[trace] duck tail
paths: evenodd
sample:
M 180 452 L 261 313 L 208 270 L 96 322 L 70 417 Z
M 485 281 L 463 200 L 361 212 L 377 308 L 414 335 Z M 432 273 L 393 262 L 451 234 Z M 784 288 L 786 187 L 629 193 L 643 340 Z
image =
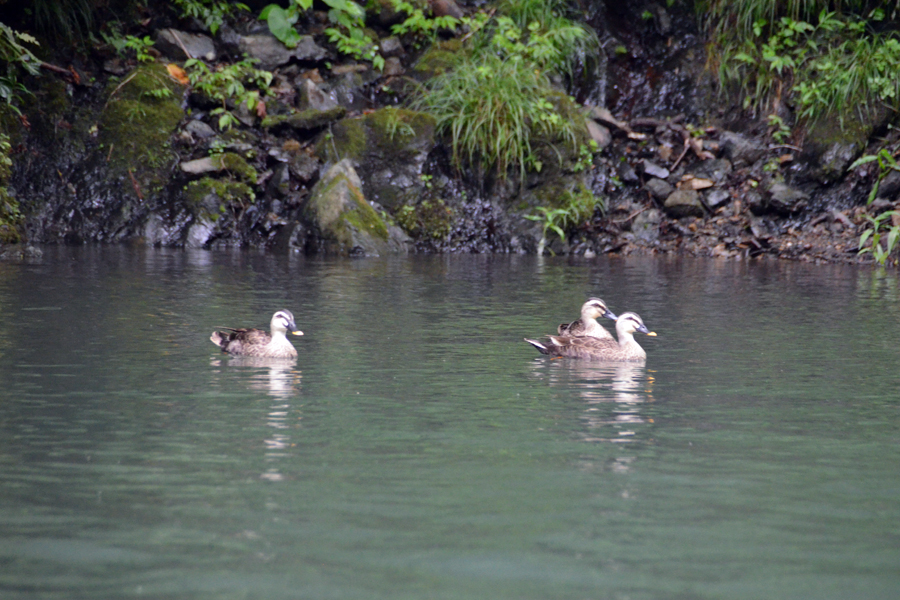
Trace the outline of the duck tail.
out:
M 542 343 L 536 340 L 524 338 L 524 340 L 533 346 L 542 354 L 546 355 L 550 354 L 549 348 Z

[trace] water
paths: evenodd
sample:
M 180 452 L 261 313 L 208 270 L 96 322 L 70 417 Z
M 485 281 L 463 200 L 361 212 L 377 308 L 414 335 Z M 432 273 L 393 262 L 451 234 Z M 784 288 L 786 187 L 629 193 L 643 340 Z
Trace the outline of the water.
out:
M 646 258 L 579 261 L 525 257 L 415 257 L 387 260 L 328 261 L 249 253 L 103 248 L 48 248 L 40 264 L 0 264 L 0 597 L 4 599 L 232 598 L 503 599 L 896 598 L 900 590 L 900 347 L 900 296 L 896 275 L 845 267 Z M 614 311 L 636 310 L 659 338 L 638 337 L 650 356 L 646 365 L 599 365 L 541 358 L 521 337 L 540 335 L 573 318 L 588 295 L 600 295 Z M 263 364 L 224 358 L 207 339 L 215 326 L 266 326 L 274 309 L 290 308 L 306 335 L 292 340 L 301 352 L 297 363 Z

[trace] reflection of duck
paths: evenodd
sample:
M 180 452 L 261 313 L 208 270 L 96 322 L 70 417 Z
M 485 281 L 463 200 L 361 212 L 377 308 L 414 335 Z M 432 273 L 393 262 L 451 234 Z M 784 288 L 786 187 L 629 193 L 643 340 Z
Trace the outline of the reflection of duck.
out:
M 543 342 L 529 339 L 525 339 L 543 354 L 558 357 L 568 357 L 598 360 L 614 362 L 623 361 L 643 361 L 646 357 L 646 353 L 634 339 L 633 332 L 640 332 L 652 336 L 657 335 L 648 330 L 639 316 L 631 311 L 619 316 L 616 323 L 618 341 L 588 337 L 556 336 L 548 336 L 549 341 Z
M 597 321 L 597 317 L 605 317 L 616 321 L 616 316 L 608 308 L 604 301 L 598 298 L 591 298 L 583 304 L 581 311 L 581 317 L 573 322 L 559 325 L 557 333 L 561 336 L 588 336 L 603 339 L 614 340 L 613 336 L 603 327 Z
M 210 340 L 225 352 L 238 356 L 264 357 L 271 358 L 294 358 L 298 355 L 293 345 L 288 341 L 285 334 L 289 330 L 295 335 L 303 335 L 303 331 L 297 330 L 292 313 L 287 310 L 279 310 L 273 315 L 270 325 L 271 334 L 258 329 L 239 329 L 223 328 L 212 333 Z

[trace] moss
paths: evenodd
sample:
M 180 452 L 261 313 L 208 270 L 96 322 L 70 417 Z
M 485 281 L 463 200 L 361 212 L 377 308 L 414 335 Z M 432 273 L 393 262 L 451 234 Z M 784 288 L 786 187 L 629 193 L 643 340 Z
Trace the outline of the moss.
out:
M 17 201 L 13 197 L 9 195 L 5 187 L 0 187 L 0 244 L 17 243 L 21 240 L 21 233 L 20 228 L 23 222 L 23 217 L 19 211 L 19 206 Z
M 254 184 L 259 176 L 257 170 L 250 165 L 244 158 L 237 154 L 228 152 L 222 155 L 221 160 L 222 168 L 229 171 L 232 175 L 244 182 Z
M 182 86 L 170 78 L 163 65 L 153 64 L 138 67 L 131 76 L 119 83 L 111 83 L 107 88 L 108 101 L 99 121 L 99 140 L 106 151 L 113 171 L 122 174 L 131 172 L 143 188 L 149 191 L 159 190 L 167 179 L 168 171 L 176 159 L 169 146 L 169 138 L 184 115 L 180 107 Z
M 417 137 L 425 136 L 430 142 L 433 138 L 437 120 L 432 116 L 421 112 L 390 107 L 377 110 L 367 115 L 365 119 L 373 138 L 373 142 L 383 151 L 393 153 L 409 153 L 409 143 Z
M 316 154 L 323 157 L 328 161 L 335 162 L 344 158 L 350 158 L 358 162 L 363 158 L 367 149 L 367 134 L 365 124 L 362 119 L 345 119 L 332 128 L 331 132 L 321 136 L 317 145 Z
M 281 129 L 288 127 L 300 131 L 309 131 L 321 128 L 340 120 L 346 116 L 346 107 L 339 106 L 328 110 L 309 109 L 288 115 L 282 115 L 268 116 L 261 121 L 261 126 L 265 129 Z
M 437 46 L 431 46 L 419 59 L 414 66 L 413 70 L 417 75 L 428 78 L 437 76 L 453 69 L 458 62 L 457 53 L 452 50 L 444 50 Z
M 451 233 L 454 221 L 454 212 L 440 199 L 426 200 L 416 205 L 405 205 L 398 210 L 395 216 L 398 225 L 414 238 L 425 239 L 443 240 Z
M 187 205 L 194 214 L 204 214 L 214 220 L 230 205 L 235 205 L 243 207 L 256 201 L 254 191 L 245 183 L 226 179 L 218 179 L 210 177 L 204 177 L 198 180 L 190 182 L 184 189 L 184 195 Z
M 383 241 L 388 241 L 388 230 L 384 221 L 366 200 L 361 191 L 344 174 L 335 177 L 316 197 L 317 202 L 314 208 L 318 212 L 319 222 L 331 228 L 338 238 L 340 242 L 346 245 L 352 245 L 352 233 L 351 228 L 357 231 L 367 233 Z M 335 202 L 326 203 L 327 199 L 334 197 L 339 186 L 345 186 L 349 193 L 350 208 Z

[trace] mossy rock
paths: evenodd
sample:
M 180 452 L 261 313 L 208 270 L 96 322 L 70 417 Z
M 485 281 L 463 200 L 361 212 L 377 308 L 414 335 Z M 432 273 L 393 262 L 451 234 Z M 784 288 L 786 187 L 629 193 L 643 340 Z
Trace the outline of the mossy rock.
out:
M 207 217 L 214 221 L 230 206 L 235 206 L 243 208 L 255 201 L 255 195 L 253 191 L 246 183 L 229 179 L 219 179 L 211 177 L 204 177 L 198 180 L 188 183 L 184 190 L 185 204 L 194 215 Z
M 889 118 L 887 109 L 872 109 L 866 112 L 849 111 L 843 118 L 821 118 L 808 126 L 802 157 L 812 168 L 812 174 L 821 182 L 826 184 L 841 178 L 845 175 L 850 164 L 862 152 L 873 132 Z
M 427 79 L 433 77 L 443 74 L 451 70 L 458 64 L 459 60 L 456 51 L 443 49 L 438 46 L 432 46 L 422 55 L 413 67 L 413 73 L 419 78 Z
M 362 193 L 360 180 L 349 160 L 344 160 L 331 167 L 313 189 L 305 209 L 306 217 L 321 234 L 321 248 L 327 253 L 346 255 L 376 256 L 402 249 L 392 235 L 386 222 L 371 206 Z
M 424 113 L 404 109 L 383 108 L 356 119 L 346 119 L 336 124 L 331 130 L 331 134 L 320 137 L 315 151 L 324 161 L 334 163 L 344 159 L 350 159 L 364 182 L 366 196 L 392 212 L 404 204 L 409 204 L 422 195 L 424 184 L 421 179 L 424 162 L 435 144 L 436 120 Z
M 322 128 L 342 119 L 346 116 L 346 107 L 339 106 L 331 109 L 321 110 L 312 108 L 288 115 L 278 115 L 265 117 L 261 124 L 262 128 L 277 131 L 289 128 L 299 132 L 307 132 Z
M 445 240 L 451 233 L 455 219 L 455 211 L 446 205 L 441 198 L 428 200 L 424 200 L 414 205 L 410 204 L 400 207 L 395 214 L 395 218 L 398 224 L 414 239 L 440 241 Z
M 183 87 L 171 78 L 163 65 L 155 64 L 139 66 L 131 75 L 121 82 L 111 82 L 106 89 L 108 100 L 99 120 L 99 140 L 114 173 L 133 175 L 144 192 L 155 192 L 161 189 L 168 179 L 168 175 L 177 158 L 170 149 L 169 140 L 183 116 L 181 101 Z

